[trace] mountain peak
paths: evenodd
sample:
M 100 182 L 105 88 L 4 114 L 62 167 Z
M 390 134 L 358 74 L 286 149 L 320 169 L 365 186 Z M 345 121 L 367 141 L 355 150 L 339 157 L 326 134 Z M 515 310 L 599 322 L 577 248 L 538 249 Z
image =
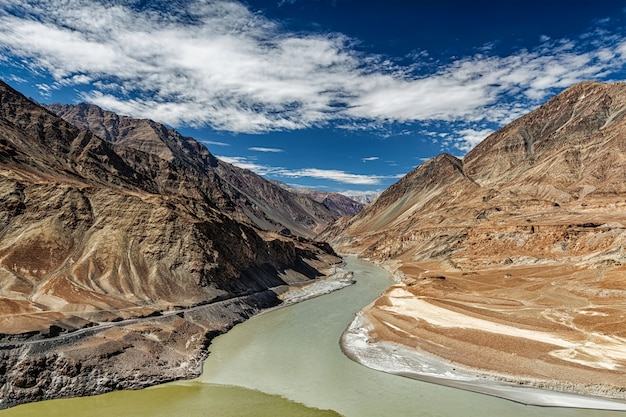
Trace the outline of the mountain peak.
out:
M 626 111 L 626 83 L 607 84 L 596 82 L 585 82 L 573 86 L 559 94 L 537 109 L 520 118 L 489 136 L 464 157 L 465 173 L 480 184 L 487 186 L 494 183 L 516 179 L 525 172 L 525 181 L 544 181 L 537 176 L 544 176 L 563 186 L 573 185 L 582 180 L 581 176 L 587 164 L 603 155 L 611 161 L 618 163 L 622 159 L 610 151 L 611 143 L 615 141 L 615 133 L 624 127 Z M 537 162 L 550 162 L 550 167 L 544 166 L 538 167 Z M 577 159 L 582 155 L 583 160 Z
M 525 216 L 552 219 L 558 208 L 580 212 L 582 199 L 589 201 L 585 212 L 595 205 L 602 207 L 609 203 L 593 199 L 616 198 L 626 192 L 626 83 L 609 83 L 585 82 L 573 86 L 554 97 L 538 108 L 490 135 L 461 160 L 445 153 L 423 163 L 383 193 L 377 200 L 352 219 L 342 223 L 324 236 L 337 236 L 337 243 L 345 246 L 344 250 L 359 250 L 371 257 L 384 256 L 376 253 L 382 247 L 399 247 L 414 257 L 427 258 L 437 254 L 449 256 L 464 246 L 452 247 L 441 236 L 465 236 L 467 228 L 483 227 L 485 220 L 514 223 Z M 423 230 L 441 230 L 433 235 Z M 457 227 L 454 234 L 445 228 Z M 398 243 L 407 239 L 415 243 Z

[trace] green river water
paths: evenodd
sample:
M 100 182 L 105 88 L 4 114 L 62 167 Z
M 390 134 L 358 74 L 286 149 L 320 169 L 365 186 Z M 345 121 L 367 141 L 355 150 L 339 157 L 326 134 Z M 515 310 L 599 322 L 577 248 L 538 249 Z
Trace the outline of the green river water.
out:
M 0 417 L 58 417 L 138 417 L 297 416 L 404 417 L 419 416 L 510 417 L 533 416 L 626 416 L 626 413 L 565 408 L 546 408 L 526 406 L 502 399 L 408 379 L 371 370 L 349 360 L 342 353 L 339 346 L 340 335 L 360 309 L 375 299 L 392 281 L 388 273 L 373 264 L 353 258 L 347 258 L 347 269 L 352 270 L 357 283 L 340 291 L 263 314 L 237 326 L 226 334 L 215 339 L 201 377 L 195 380 L 170 383 L 144 390 L 116 392 L 99 396 L 48 401 L 20 406 L 0 412 Z

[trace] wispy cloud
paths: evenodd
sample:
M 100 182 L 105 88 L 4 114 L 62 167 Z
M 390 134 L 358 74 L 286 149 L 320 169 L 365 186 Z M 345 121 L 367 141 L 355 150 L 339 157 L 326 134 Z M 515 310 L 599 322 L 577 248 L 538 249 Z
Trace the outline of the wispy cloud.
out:
M 276 148 L 258 147 L 249 147 L 248 150 L 260 152 L 271 153 L 280 153 L 285 152 L 283 151 L 285 150 Z
M 272 167 L 268 166 L 261 165 L 249 159 L 244 157 L 232 156 L 215 156 L 219 159 L 223 161 L 231 164 L 243 169 L 247 169 L 256 173 L 260 175 L 267 175 L 272 173 L 277 169 Z
M 450 145 L 464 152 L 468 152 L 470 150 L 493 132 L 493 129 L 486 128 L 478 130 L 473 128 L 464 128 L 456 131 L 444 140 Z
M 241 168 L 250 170 L 260 175 L 287 178 L 291 179 L 298 178 L 313 178 L 333 181 L 344 184 L 359 185 L 377 185 L 381 184 L 383 180 L 401 178 L 404 174 L 391 175 L 387 176 L 379 175 L 354 174 L 341 170 L 312 168 L 294 169 L 289 169 L 258 164 L 255 161 L 245 157 L 239 157 L 217 156 L 218 158 Z
M 228 143 L 216 141 L 205 140 L 201 140 L 201 142 L 208 145 L 219 146 L 227 147 L 228 146 L 232 146 Z
M 67 0 L 62 7 L 54 0 L 0 0 L 0 54 L 11 54 L 32 63 L 32 71 L 51 73 L 54 83 L 38 87 L 47 95 L 52 87 L 79 86 L 84 90 L 83 99 L 119 113 L 149 118 L 172 125 L 209 126 L 219 130 L 254 133 L 322 126 L 333 123 L 352 129 L 364 123 L 369 127 L 391 122 L 409 122 L 431 120 L 506 123 L 534 107 L 555 91 L 582 80 L 610 78 L 612 73 L 623 70 L 626 60 L 626 41 L 622 34 L 604 34 L 571 40 L 542 38 L 542 45 L 534 50 L 520 50 L 508 56 L 489 55 L 489 48 L 476 55 L 460 58 L 430 74 L 415 74 L 414 68 L 400 67 L 380 57 L 362 54 L 354 48 L 354 41 L 341 34 L 293 33 L 233 0 L 132 3 L 120 1 Z
M 373 157 L 367 157 L 361 158 L 362 162 L 366 162 L 373 161 L 381 159 L 380 158 L 376 156 L 371 156 Z
M 286 177 L 295 178 L 308 177 L 313 178 L 330 180 L 346 184 L 363 185 L 375 185 L 380 184 L 381 180 L 388 177 L 377 175 L 370 175 L 354 174 L 339 170 L 333 170 L 313 168 L 305 168 L 307 169 L 291 170 L 282 170 L 279 174 Z

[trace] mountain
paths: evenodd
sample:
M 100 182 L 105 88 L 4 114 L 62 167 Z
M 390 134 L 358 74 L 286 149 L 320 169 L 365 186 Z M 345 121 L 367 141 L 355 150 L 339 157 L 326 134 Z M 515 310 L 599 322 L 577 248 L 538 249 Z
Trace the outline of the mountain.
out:
M 371 192 L 361 193 L 351 192 L 347 192 L 343 194 L 353 200 L 365 206 L 373 202 L 380 194 L 380 192 Z
M 213 187 L 223 179 L 217 173 L 221 163 L 195 142 L 149 121 L 137 123 L 123 118 L 117 127 L 123 133 L 105 140 L 90 131 L 76 127 L 0 82 L 0 364 L 0 408 L 24 402 L 60 396 L 97 393 L 123 388 L 135 388 L 166 380 L 197 375 L 211 338 L 262 309 L 281 303 L 277 295 L 291 285 L 299 286 L 326 274 L 340 259 L 327 244 L 258 228 L 221 209 L 229 203 L 229 194 Z M 217 168 L 206 177 L 206 166 Z M 256 181 L 255 175 L 239 177 Z M 277 196 L 288 195 L 279 188 Z
M 570 88 L 541 107 L 491 135 L 462 159 L 444 154 L 425 162 L 380 195 L 377 200 L 354 217 L 340 222 L 325 236 L 335 236 L 336 243 L 374 258 L 403 257 L 413 260 L 450 259 L 450 253 L 468 252 L 474 244 L 480 246 L 471 256 L 481 255 L 484 244 L 470 240 L 472 232 L 477 229 L 509 228 L 513 222 L 529 230 L 534 224 L 536 233 L 541 223 L 563 224 L 566 228 L 576 223 L 579 216 L 593 222 L 613 222 L 617 213 L 608 209 L 611 199 L 618 200 L 626 190 L 625 176 L 624 103 L 624 84 L 583 83 Z M 507 247 L 503 246 L 490 255 L 508 258 Z M 438 246 L 445 248 L 444 253 L 438 254 Z M 485 262 L 498 264 L 498 258 Z
M 151 154 L 180 168 L 193 173 L 193 176 L 201 181 L 203 189 L 220 210 L 228 213 L 240 222 L 245 222 L 265 230 L 281 231 L 287 229 L 292 233 L 300 236 L 313 237 L 340 216 L 320 202 L 313 200 L 302 194 L 290 192 L 248 170 L 242 169 L 215 158 L 204 146 L 192 138 L 183 136 L 176 131 L 154 121 L 121 116 L 92 105 L 82 103 L 77 105 L 53 104 L 46 107 L 51 111 L 77 127 L 90 131 L 109 142 Z
M 404 278 L 402 283 L 391 288 L 362 314 L 374 329 L 369 334 L 375 340 L 398 342 L 452 362 L 457 370 L 465 368 L 492 378 L 600 395 L 621 396 L 626 384 L 622 371 L 626 365 L 626 358 L 613 352 L 626 351 L 624 332 L 626 322 L 620 306 L 626 302 L 625 282 L 626 260 L 626 85 L 589 82 L 572 86 L 537 109 L 492 134 L 461 159 L 445 154 L 427 161 L 399 181 L 353 218 L 341 220 L 321 236 L 332 240 L 338 250 L 377 260 Z M 453 316 L 454 324 L 442 324 L 441 317 Z
M 298 188 L 290 187 L 289 185 L 279 181 L 271 181 L 284 189 L 285 189 L 293 193 L 302 195 L 322 204 L 326 207 L 333 213 L 340 217 L 347 216 L 352 216 L 359 212 L 365 205 L 351 198 L 339 193 L 303 188 Z

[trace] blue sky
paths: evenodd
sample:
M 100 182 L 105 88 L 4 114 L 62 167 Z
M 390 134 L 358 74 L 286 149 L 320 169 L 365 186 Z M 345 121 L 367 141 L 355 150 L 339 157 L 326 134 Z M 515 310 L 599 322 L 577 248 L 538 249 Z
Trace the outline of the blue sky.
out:
M 320 0 L 120 1 L 88 0 L 36 1 L 0 0 L 0 78 L 41 103 L 86 101 L 119 113 L 163 122 L 205 143 L 211 152 L 222 159 L 288 184 L 341 192 L 383 190 L 425 160 L 444 151 L 461 157 L 491 132 L 540 105 L 556 93 L 582 80 L 613 81 L 626 80 L 626 1 L 446 0 L 426 1 Z

